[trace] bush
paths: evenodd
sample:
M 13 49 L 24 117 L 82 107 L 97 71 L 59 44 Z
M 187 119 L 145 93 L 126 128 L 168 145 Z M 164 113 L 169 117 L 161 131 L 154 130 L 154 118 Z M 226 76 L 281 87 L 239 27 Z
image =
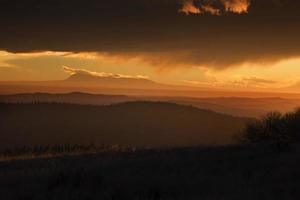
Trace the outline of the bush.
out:
M 260 119 L 256 119 L 251 121 L 246 124 L 246 126 L 238 138 L 241 142 L 246 143 L 257 144 L 266 143 L 270 143 L 278 145 L 289 144 L 294 142 L 298 142 L 300 139 L 300 109 L 297 109 L 296 111 L 284 114 L 277 112 L 272 112 L 268 114 Z

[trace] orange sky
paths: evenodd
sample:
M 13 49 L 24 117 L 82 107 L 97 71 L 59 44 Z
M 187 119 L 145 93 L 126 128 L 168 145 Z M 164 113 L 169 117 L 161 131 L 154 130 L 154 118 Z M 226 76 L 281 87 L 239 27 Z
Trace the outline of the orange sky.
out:
M 298 0 L 146 0 L 114 0 L 106 1 L 92 0 L 88 3 L 84 0 L 67 0 L 61 1 L 45 0 L 41 1 L 31 0 L 18 1 L 5 1 L 0 7 L 0 44 L 0 81 L 29 81 L 64 80 L 77 71 L 83 71 L 93 75 L 110 75 L 120 77 L 143 77 L 162 84 L 181 85 L 205 88 L 241 91 L 288 92 L 300 93 L 300 5 Z
M 34 53 L 9 53 L 1 50 L 0 55 L 0 81 L 21 81 L 60 80 L 65 79 L 71 74 L 62 67 L 67 66 L 71 68 L 82 69 L 92 72 L 101 73 L 108 73 L 119 74 L 125 76 L 142 77 L 147 78 L 160 83 L 214 88 L 234 90 L 259 91 L 268 91 L 273 92 L 274 90 L 282 92 L 287 91 L 292 92 L 296 92 L 300 91 L 297 85 L 300 81 L 300 58 L 282 60 L 278 62 L 254 63 L 246 63 L 225 69 L 216 69 L 204 66 L 193 66 L 179 65 L 170 67 L 163 65 L 154 65 L 141 57 L 115 56 L 93 53 L 46 52 Z

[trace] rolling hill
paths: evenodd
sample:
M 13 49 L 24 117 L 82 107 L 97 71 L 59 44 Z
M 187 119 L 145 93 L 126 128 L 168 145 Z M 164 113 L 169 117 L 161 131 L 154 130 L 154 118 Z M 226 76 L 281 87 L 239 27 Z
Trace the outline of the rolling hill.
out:
M 13 103 L 22 103 L 43 102 L 54 103 L 52 102 L 61 103 L 83 104 L 98 105 L 107 105 L 132 101 L 159 101 L 170 102 L 185 105 L 191 105 L 195 107 L 235 116 L 246 117 L 259 117 L 268 113 L 268 112 L 276 110 L 282 112 L 289 112 L 300 106 L 300 99 L 274 98 L 239 98 L 235 97 L 203 98 L 180 97 L 148 96 L 138 96 L 116 95 L 93 94 L 78 92 L 73 92 L 71 93 L 56 93 L 58 94 L 50 93 L 30 93 L 6 95 L 0 95 L 0 102 Z
M 129 102 L 106 106 L 79 105 L 71 104 L 45 103 L 17 104 L 0 104 L 0 146 L 48 145 L 59 144 L 86 144 L 90 143 L 110 145 L 140 146 L 147 147 L 176 146 L 182 146 L 206 144 L 227 144 L 232 142 L 232 136 L 242 129 L 248 118 L 241 118 L 199 109 L 194 107 L 161 102 Z

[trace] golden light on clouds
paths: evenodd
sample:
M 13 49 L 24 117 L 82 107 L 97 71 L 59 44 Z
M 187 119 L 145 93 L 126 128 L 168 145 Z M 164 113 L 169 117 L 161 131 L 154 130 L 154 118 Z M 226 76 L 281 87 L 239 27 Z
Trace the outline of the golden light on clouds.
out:
M 298 92 L 300 91 L 300 87 L 293 87 L 300 83 L 300 67 L 299 69 L 300 62 L 300 58 L 293 58 L 291 59 L 287 59 L 276 63 L 252 64 L 246 63 L 241 65 L 237 67 L 229 68 L 222 70 L 217 70 L 206 68 L 199 68 L 198 70 L 202 72 L 206 76 L 207 80 L 203 81 L 195 79 L 191 80 L 184 80 L 184 83 L 197 86 L 209 86 L 217 88 L 222 88 L 231 89 L 257 91 L 255 90 L 272 91 L 281 91 Z M 293 89 L 290 89 L 291 86 Z
M 98 72 L 90 71 L 85 69 L 81 69 L 69 67 L 67 66 L 63 66 L 64 71 L 69 74 L 71 75 L 78 74 L 85 74 L 90 75 L 95 77 L 110 78 L 114 78 L 118 79 L 120 78 L 137 79 L 149 79 L 149 77 L 142 75 L 136 75 L 134 76 L 122 74 L 116 73 Z
M 222 2 L 224 6 L 226 11 L 231 11 L 231 12 L 240 14 L 243 13 L 247 13 L 248 11 L 248 9 L 250 5 L 250 0 L 222 0 Z
M 212 15 L 221 15 L 223 11 L 224 12 L 230 12 L 238 14 L 247 13 L 250 5 L 250 0 L 220 0 L 216 1 L 221 4 L 222 6 L 223 7 L 217 6 L 216 7 L 215 1 L 209 1 L 203 2 L 195 0 L 184 0 L 183 3 L 182 8 L 178 11 L 187 15 L 192 14 L 199 14 L 208 13 Z
M 182 8 L 178 11 L 184 13 L 187 15 L 192 14 L 200 14 L 201 12 L 200 8 L 197 8 L 194 4 L 194 0 L 185 0 L 185 1 Z
M 221 14 L 221 10 L 217 8 L 212 7 L 214 6 L 208 5 L 205 5 L 201 6 L 201 7 L 203 11 L 211 14 L 212 15 L 220 15 Z
M 136 55 L 131 57 L 129 54 L 124 55 L 91 53 L 85 52 L 81 53 L 63 52 L 57 52 L 15 53 L 10 53 L 2 51 L 0 54 L 0 81 L 17 80 L 55 80 L 67 78 L 70 74 L 80 72 L 94 73 L 93 75 L 108 77 L 137 78 L 149 79 L 161 83 L 179 85 L 184 85 L 237 90 L 258 90 L 271 91 L 275 89 L 279 91 L 284 91 L 288 88 L 300 83 L 300 58 L 287 59 L 274 63 L 247 63 L 236 66 L 223 69 L 212 68 L 207 66 L 199 66 L 190 64 L 173 66 L 172 63 L 165 62 L 163 66 L 159 66 L 155 63 L 150 62 L 142 56 Z M 157 62 L 162 61 L 164 57 L 158 57 Z M 297 87 L 293 87 L 293 92 L 297 92 Z M 73 66 L 71 67 L 63 67 L 64 66 Z

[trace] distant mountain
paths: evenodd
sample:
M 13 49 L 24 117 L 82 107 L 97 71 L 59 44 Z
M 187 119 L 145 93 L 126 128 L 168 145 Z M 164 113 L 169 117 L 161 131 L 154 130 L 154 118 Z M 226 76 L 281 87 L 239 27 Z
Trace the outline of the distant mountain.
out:
M 195 91 L 201 88 L 196 88 L 183 86 L 169 85 L 158 83 L 146 78 L 141 77 L 111 76 L 101 76 L 95 75 L 88 73 L 76 73 L 71 75 L 65 80 L 43 81 L 12 81 L 0 82 L 0 94 L 32 93 L 69 93 L 74 91 L 78 91 L 88 93 L 101 93 L 112 94 L 143 95 L 155 95 L 169 93 L 173 94 L 175 90 L 187 91 L 191 90 Z
M 171 103 L 155 102 L 130 102 L 106 106 L 100 106 L 46 103 L 18 104 L 0 104 L 0 144 L 2 147 L 7 146 L 40 145 L 63 144 L 67 143 L 72 144 L 77 143 L 84 144 L 91 143 L 112 145 L 147 146 L 151 147 L 162 146 L 183 146 L 205 144 L 226 144 L 231 142 L 232 136 L 242 129 L 248 119 L 244 118 L 234 117 L 188 106 L 183 106 Z

